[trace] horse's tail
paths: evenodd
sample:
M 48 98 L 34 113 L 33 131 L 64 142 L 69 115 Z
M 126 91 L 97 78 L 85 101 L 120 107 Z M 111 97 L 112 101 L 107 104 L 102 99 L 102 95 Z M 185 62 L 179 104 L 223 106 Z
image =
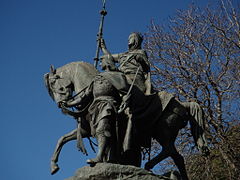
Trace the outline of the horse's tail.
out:
M 186 103 L 183 103 L 183 105 L 187 108 L 189 113 L 191 117 L 190 119 L 191 131 L 192 134 L 196 145 L 201 152 L 207 155 L 209 152 L 208 146 L 207 143 L 205 136 L 205 126 L 204 119 L 205 121 L 203 110 L 198 103 L 194 102 L 190 102 Z

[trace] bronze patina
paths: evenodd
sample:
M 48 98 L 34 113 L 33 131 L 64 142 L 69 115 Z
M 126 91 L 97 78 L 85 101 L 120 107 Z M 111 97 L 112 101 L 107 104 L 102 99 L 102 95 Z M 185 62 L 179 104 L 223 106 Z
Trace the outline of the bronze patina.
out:
M 52 68 L 50 73 L 45 74 L 45 83 L 48 90 L 49 94 L 66 115 L 67 113 L 77 120 L 78 124 L 76 129 L 60 138 L 58 142 L 51 161 L 51 170 L 52 174 L 56 173 L 59 168 L 57 163 L 60 152 L 65 143 L 72 140 L 77 140 L 80 150 L 87 154 L 82 142 L 82 138 L 96 137 L 98 144 L 98 152 L 96 157 L 86 161 L 91 165 L 101 162 L 112 162 L 122 164 L 128 164 L 137 166 L 141 166 L 141 148 L 150 146 L 149 140 L 152 138 L 156 139 L 162 146 L 162 152 L 144 165 L 146 169 L 151 169 L 158 163 L 169 156 L 172 157 L 180 172 L 183 178 L 187 179 L 183 157 L 177 151 L 174 144 L 178 131 L 182 128 L 190 121 L 193 137 L 199 149 L 204 152 L 208 151 L 207 144 L 204 135 L 204 123 L 203 112 L 199 104 L 192 102 L 181 102 L 174 98 L 174 96 L 165 92 L 152 91 L 151 95 L 147 95 L 144 91 L 136 85 L 132 85 L 129 101 L 126 109 L 120 113 L 117 112 L 124 98 L 128 93 L 131 86 L 135 81 L 131 81 L 127 80 L 127 75 L 116 67 L 114 71 L 107 71 L 99 73 L 93 65 L 85 62 L 73 62 L 56 69 Z M 75 111 L 70 110 L 69 107 L 75 108 Z M 131 111 L 130 113 L 125 111 Z

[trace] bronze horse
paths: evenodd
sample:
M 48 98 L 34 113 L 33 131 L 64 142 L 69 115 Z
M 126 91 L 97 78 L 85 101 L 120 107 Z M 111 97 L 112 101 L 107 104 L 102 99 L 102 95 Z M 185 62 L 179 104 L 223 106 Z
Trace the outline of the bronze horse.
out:
M 111 101 L 116 99 L 121 104 L 119 93 L 115 88 L 111 88 L 112 85 L 103 80 L 96 69 L 90 64 L 82 62 L 74 62 L 57 69 L 51 68 L 51 72 L 46 74 L 45 75 L 45 84 L 48 90 L 49 94 L 57 103 L 60 108 L 62 108 L 63 112 L 72 116 L 78 121 L 78 128 L 74 130 L 60 138 L 55 149 L 51 162 L 51 172 L 52 174 L 56 173 L 59 169 L 57 163 L 60 152 L 64 144 L 69 141 L 77 139 L 79 149 L 85 154 L 87 154 L 86 150 L 83 145 L 82 138 L 89 137 L 93 136 L 97 138 L 96 134 L 99 126 L 93 122 L 95 118 L 90 117 L 94 114 L 89 113 L 90 104 L 93 104 L 93 99 L 95 100 L 95 106 L 102 106 L 103 104 L 96 103 L 100 100 L 99 96 L 96 98 L 96 94 L 100 95 L 102 99 L 109 98 L 115 96 L 118 98 L 112 98 Z M 117 142 L 114 138 L 115 131 L 110 129 L 110 134 L 114 134 L 112 138 L 107 138 L 111 140 L 108 147 L 111 150 L 107 149 L 106 150 L 106 146 L 99 143 L 98 153 L 96 159 L 88 159 L 87 163 L 91 164 L 98 160 L 97 162 L 107 161 L 120 163 L 125 164 L 140 166 L 140 163 L 134 163 L 134 160 L 130 161 L 131 158 L 127 158 L 123 156 L 116 152 L 116 146 L 120 146 L 115 144 L 119 142 L 119 138 Z M 77 108 L 78 112 L 74 112 L 70 110 L 63 106 L 63 101 L 70 100 L 76 101 L 72 98 L 73 92 L 79 92 L 73 96 L 78 96 L 83 97 L 86 93 L 90 86 L 91 87 L 97 86 L 97 91 L 92 91 L 93 95 L 88 98 L 84 98 L 83 103 L 81 100 L 81 105 L 73 106 Z M 109 120 L 111 127 L 114 127 L 115 116 L 111 116 L 107 115 L 104 120 L 99 121 L 98 124 L 102 124 Z M 128 89 L 128 85 L 123 83 L 122 84 L 126 92 Z M 83 80 L 84 78 L 84 82 L 79 83 L 77 82 Z M 101 108 L 97 108 L 96 110 L 101 111 Z M 121 75 L 118 80 L 124 77 Z M 102 76 L 105 73 L 101 73 Z M 125 82 L 127 80 L 121 80 Z M 99 150 L 102 146 L 102 148 L 99 152 Z M 107 109 L 108 111 L 112 109 Z M 119 87 L 121 86 L 115 85 Z M 124 89 L 120 90 L 124 91 Z
M 141 95 L 138 90 L 133 89 L 131 102 L 133 121 L 136 125 L 133 127 L 137 129 L 138 135 L 137 140 L 141 146 L 142 143 L 142 139 L 146 139 L 145 136 L 156 139 L 162 147 L 162 152 L 145 164 L 145 169 L 150 170 L 161 161 L 170 156 L 174 161 L 180 172 L 183 179 L 188 179 L 183 158 L 177 151 L 174 144 L 179 130 L 184 127 L 185 127 L 188 121 L 190 122 L 192 134 L 198 149 L 204 153 L 208 153 L 207 141 L 206 143 L 204 132 L 204 118 L 203 111 L 200 106 L 200 105 L 195 102 L 181 102 L 177 100 L 171 95 L 165 92 L 156 92 L 152 95 L 148 96 Z M 51 72 L 45 75 L 45 83 L 50 95 L 58 104 L 62 101 L 67 100 L 73 96 L 73 92 L 77 94 L 90 85 L 94 78 L 99 72 L 91 64 L 84 62 L 74 62 L 57 69 L 52 69 Z M 85 123 L 81 127 L 79 133 L 76 129 L 60 138 L 57 144 L 51 160 L 51 173 L 53 174 L 58 171 L 59 168 L 57 164 L 58 158 L 63 145 L 69 141 L 78 139 L 79 134 L 83 138 L 91 136 L 89 124 Z M 87 108 L 85 108 L 85 117 L 87 120 Z M 82 152 L 87 153 L 83 147 Z

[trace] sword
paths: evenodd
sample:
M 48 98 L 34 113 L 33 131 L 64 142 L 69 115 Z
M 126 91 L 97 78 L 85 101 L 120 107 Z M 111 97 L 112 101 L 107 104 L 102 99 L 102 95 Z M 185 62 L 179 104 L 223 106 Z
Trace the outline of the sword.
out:
M 131 91 L 135 82 L 136 78 L 140 68 L 140 66 L 139 66 L 135 74 L 134 78 L 128 91 L 126 95 L 126 98 L 124 99 L 123 100 L 118 111 L 118 115 L 119 114 L 125 110 L 127 106 L 127 101 L 129 100 Z

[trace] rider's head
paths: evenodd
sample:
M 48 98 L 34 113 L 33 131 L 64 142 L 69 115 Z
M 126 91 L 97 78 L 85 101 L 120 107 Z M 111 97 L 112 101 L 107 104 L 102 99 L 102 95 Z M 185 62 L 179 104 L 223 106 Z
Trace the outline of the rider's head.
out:
M 128 40 L 128 46 L 129 50 L 141 49 L 141 45 L 143 40 L 143 37 L 140 33 L 134 32 L 130 34 Z

